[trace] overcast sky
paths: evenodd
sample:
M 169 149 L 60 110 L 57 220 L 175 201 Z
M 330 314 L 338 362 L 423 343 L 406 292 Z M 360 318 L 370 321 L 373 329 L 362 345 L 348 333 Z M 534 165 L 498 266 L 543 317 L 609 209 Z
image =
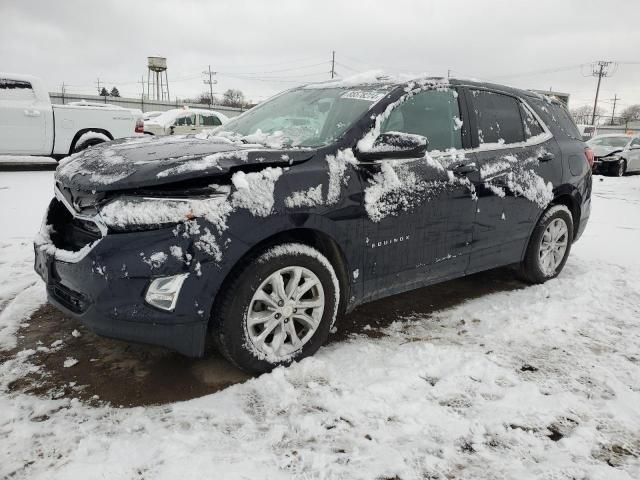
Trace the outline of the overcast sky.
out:
M 588 64 L 599 59 L 620 62 L 612 76 L 603 80 L 600 98 L 605 109 L 610 110 L 614 93 L 623 99 L 617 104 L 623 108 L 640 100 L 640 1 L 543 0 L 529 1 L 468 0 L 444 1 L 246 0 L 188 1 L 139 0 L 63 1 L 0 0 L 0 70 L 33 74 L 44 78 L 50 90 L 59 91 L 63 80 L 70 92 L 95 93 L 97 77 L 109 88 L 116 85 L 123 96 L 140 96 L 140 78 L 146 74 L 146 56 L 159 54 L 167 57 L 171 96 L 194 96 L 206 90 L 201 72 L 209 65 L 218 72 L 215 92 L 238 87 L 254 102 L 301 82 L 329 79 L 331 52 L 336 51 L 336 72 L 342 76 L 377 68 L 393 73 L 406 72 L 461 76 L 490 80 L 522 87 L 570 92 L 572 107 L 593 103 L 596 81 Z

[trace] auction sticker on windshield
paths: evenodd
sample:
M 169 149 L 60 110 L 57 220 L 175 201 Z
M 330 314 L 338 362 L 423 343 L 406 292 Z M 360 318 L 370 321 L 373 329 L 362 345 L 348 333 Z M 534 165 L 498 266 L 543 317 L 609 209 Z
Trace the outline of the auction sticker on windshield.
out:
M 366 101 L 375 102 L 381 99 L 385 96 L 385 93 L 376 91 L 366 90 L 349 90 L 341 95 L 341 98 L 362 100 Z

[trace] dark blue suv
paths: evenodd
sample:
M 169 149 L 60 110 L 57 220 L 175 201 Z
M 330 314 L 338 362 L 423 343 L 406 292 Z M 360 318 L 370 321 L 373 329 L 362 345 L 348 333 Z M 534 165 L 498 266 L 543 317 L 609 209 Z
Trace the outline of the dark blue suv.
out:
M 203 355 L 208 335 L 227 358 L 247 371 L 260 372 L 312 354 L 322 345 L 340 315 L 364 302 L 495 267 L 513 265 L 528 282 L 541 283 L 560 274 L 573 244 L 584 230 L 590 211 L 592 155 L 562 103 L 535 93 L 491 84 L 429 77 L 401 83 L 388 78 L 372 78 L 368 81 L 337 81 L 298 87 L 276 96 L 215 130 L 192 136 L 146 137 L 105 143 L 63 160 L 55 175 L 55 193 L 35 244 L 35 268 L 46 282 L 50 302 L 101 335 L 167 346 L 189 356 Z

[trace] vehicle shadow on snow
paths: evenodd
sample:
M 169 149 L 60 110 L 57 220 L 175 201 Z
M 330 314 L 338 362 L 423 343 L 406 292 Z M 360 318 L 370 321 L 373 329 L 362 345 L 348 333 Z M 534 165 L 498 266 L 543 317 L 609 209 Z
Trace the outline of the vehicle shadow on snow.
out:
M 19 351 L 34 350 L 28 359 L 30 363 L 39 366 L 39 370 L 10 383 L 8 389 L 53 398 L 79 398 L 90 404 L 98 405 L 108 401 L 111 405 L 131 407 L 183 401 L 212 393 L 252 378 L 233 366 L 210 347 L 204 359 L 190 359 L 163 348 L 129 343 L 97 336 L 84 327 L 79 321 L 66 317 L 50 305 L 45 305 L 35 312 L 19 331 L 18 346 L 10 351 L 0 351 L 0 362 L 14 358 Z M 393 296 L 361 306 L 339 321 L 337 332 L 329 339 L 330 343 L 347 341 L 352 335 L 365 335 L 376 338 L 384 336 L 382 329 L 400 318 L 418 314 L 427 319 L 431 313 L 457 305 L 467 300 L 491 293 L 521 288 L 525 285 L 516 279 L 510 269 L 498 269 Z

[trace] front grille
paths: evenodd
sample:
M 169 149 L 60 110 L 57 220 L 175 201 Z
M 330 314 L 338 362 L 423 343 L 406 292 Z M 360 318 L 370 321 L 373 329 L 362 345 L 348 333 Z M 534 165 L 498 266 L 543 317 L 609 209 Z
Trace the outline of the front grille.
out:
M 98 225 L 92 221 L 74 217 L 62 203 L 58 200 L 54 199 L 50 207 L 47 223 L 53 228 L 50 235 L 55 248 L 71 251 L 78 251 L 87 245 L 100 239 L 102 235 Z
M 89 304 L 85 297 L 79 293 L 72 290 L 59 283 L 55 282 L 48 287 L 49 292 L 57 301 L 70 310 L 75 313 L 83 313 L 88 308 Z

